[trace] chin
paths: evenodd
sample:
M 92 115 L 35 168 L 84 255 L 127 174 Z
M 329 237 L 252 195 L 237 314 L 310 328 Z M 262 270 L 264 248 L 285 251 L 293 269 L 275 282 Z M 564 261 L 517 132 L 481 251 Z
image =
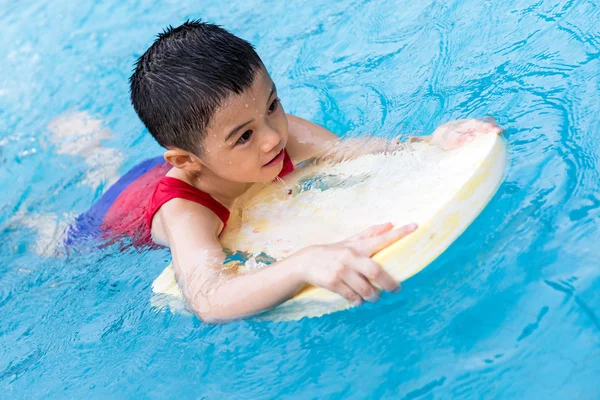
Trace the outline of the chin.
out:
M 276 180 L 278 175 L 275 175 L 269 178 L 262 178 L 258 181 L 256 182 L 261 183 L 270 183 Z
M 270 174 L 267 174 L 263 173 L 256 182 L 265 183 L 269 183 L 275 180 L 278 176 L 280 172 L 281 171 L 277 171 Z

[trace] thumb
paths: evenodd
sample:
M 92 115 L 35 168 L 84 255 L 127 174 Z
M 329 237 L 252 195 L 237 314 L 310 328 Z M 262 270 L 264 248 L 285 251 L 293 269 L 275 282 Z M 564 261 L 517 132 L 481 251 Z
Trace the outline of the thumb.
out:
M 374 237 L 369 237 L 358 241 L 350 246 L 360 253 L 370 257 L 372 255 L 385 248 L 395 242 L 403 238 L 417 229 L 418 225 L 414 223 L 411 223 L 394 230 L 389 231 Z

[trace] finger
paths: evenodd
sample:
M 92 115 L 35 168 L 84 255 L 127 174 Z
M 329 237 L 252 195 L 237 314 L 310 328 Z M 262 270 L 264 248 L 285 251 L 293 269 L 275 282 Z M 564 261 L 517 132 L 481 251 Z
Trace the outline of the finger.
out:
M 337 293 L 343 297 L 349 302 L 355 306 L 359 306 L 363 304 L 363 298 L 354 290 L 344 282 L 338 282 L 332 289 Z
M 497 120 L 492 116 L 484 116 L 482 119 L 482 121 L 487 122 L 492 124 L 497 125 Z
M 368 228 L 354 236 L 353 236 L 347 240 L 358 240 L 367 238 L 379 235 L 385 232 L 390 231 L 393 227 L 393 225 L 390 221 L 384 224 L 374 225 Z
M 395 292 L 399 290 L 399 283 L 376 262 L 369 258 L 365 258 L 355 265 L 355 270 L 359 272 L 363 277 L 374 283 L 383 289 L 389 292 Z
M 493 123 L 480 121 L 480 126 L 478 130 L 482 133 L 496 133 L 496 134 L 500 132 L 500 128 L 495 124 Z
M 502 133 L 503 129 L 499 126 L 495 118 L 494 118 L 490 116 L 484 116 L 480 121 L 483 133 L 493 133 L 498 134 Z
M 482 129 L 482 121 L 475 119 L 470 119 L 462 125 L 460 130 L 461 132 L 470 133 L 477 131 Z
M 367 238 L 350 244 L 353 249 L 366 256 L 370 256 L 406 236 L 418 228 L 417 224 L 412 223 L 371 238 Z
M 371 302 L 376 302 L 379 298 L 379 290 L 370 283 L 368 279 L 354 269 L 350 269 L 345 275 L 343 279 L 345 284 L 357 293 L 363 300 Z M 369 261 L 373 260 L 368 259 Z
M 460 147 L 469 142 L 475 138 L 475 136 L 471 129 L 467 129 L 467 127 L 462 127 L 461 130 L 453 131 L 452 133 L 445 142 L 440 145 L 445 150 L 452 150 Z
M 494 123 L 495 124 L 491 124 L 490 122 L 490 126 L 488 131 L 489 133 L 500 134 L 503 132 L 503 128 Z
M 476 136 L 472 133 L 467 133 L 460 135 L 456 140 L 456 147 L 459 147 L 468 143 L 474 140 Z

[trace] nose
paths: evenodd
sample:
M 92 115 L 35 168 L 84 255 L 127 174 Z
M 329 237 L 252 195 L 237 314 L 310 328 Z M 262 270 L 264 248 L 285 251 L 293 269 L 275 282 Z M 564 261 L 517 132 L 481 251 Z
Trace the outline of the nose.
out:
M 266 153 L 271 152 L 275 148 L 279 146 L 281 142 L 281 136 L 276 130 L 271 127 L 267 125 L 263 133 L 263 139 L 261 145 L 261 150 Z

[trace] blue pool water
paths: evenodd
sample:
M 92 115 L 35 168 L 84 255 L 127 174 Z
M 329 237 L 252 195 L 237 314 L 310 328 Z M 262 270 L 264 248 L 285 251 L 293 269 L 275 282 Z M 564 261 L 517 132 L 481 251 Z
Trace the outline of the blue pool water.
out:
M 77 2 L 59 0 L 0 2 L 0 313 L 0 392 L 3 398 L 383 398 L 405 399 L 453 398 L 600 399 L 600 6 L 594 1 L 359 1 L 301 1 L 257 2 L 127 1 Z M 137 163 L 161 152 L 129 106 L 127 81 L 134 61 L 166 25 L 197 17 L 221 24 L 254 43 L 276 82 L 286 110 L 322 124 L 341 135 L 425 134 L 451 118 L 494 116 L 505 126 L 510 149 L 510 169 L 497 195 L 471 227 L 432 265 L 406 283 L 400 295 L 385 295 L 378 304 L 295 323 L 240 322 L 208 327 L 195 318 L 150 309 L 151 284 L 170 259 L 166 250 L 140 252 L 116 246 L 66 253 L 56 246 L 65 225 L 99 198 L 110 182 Z

